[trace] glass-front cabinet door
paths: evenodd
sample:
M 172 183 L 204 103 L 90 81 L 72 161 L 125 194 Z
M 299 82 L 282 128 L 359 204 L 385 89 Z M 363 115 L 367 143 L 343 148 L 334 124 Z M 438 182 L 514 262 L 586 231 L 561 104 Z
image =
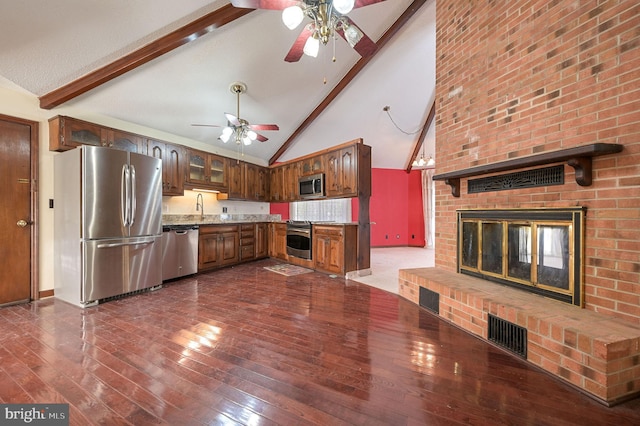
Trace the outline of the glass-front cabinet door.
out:
M 103 127 L 99 125 L 79 120 L 71 119 L 64 117 L 61 119 L 62 127 L 62 145 L 69 147 L 75 147 L 83 145 L 102 146 L 106 143 L 107 135 L 107 130 Z
M 226 162 L 224 157 L 213 155 L 209 155 L 208 168 L 209 166 L 209 183 L 216 186 L 226 186 Z
M 188 156 L 187 175 L 187 181 L 193 188 L 208 189 L 226 192 L 228 189 L 228 179 L 227 162 L 225 157 L 220 156 L 197 150 L 189 150 Z
M 187 176 L 190 183 L 197 183 L 205 185 L 207 184 L 206 169 L 206 155 L 192 150 L 189 154 L 188 172 Z

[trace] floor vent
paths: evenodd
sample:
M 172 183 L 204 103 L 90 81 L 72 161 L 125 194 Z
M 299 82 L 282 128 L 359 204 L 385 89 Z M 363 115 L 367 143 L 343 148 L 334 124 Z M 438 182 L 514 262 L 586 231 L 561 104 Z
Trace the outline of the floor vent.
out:
M 419 296 L 419 304 L 420 306 L 429 310 L 439 315 L 439 294 L 435 292 L 424 287 L 420 287 Z
M 489 314 L 488 329 L 488 339 L 491 341 L 517 355 L 526 359 L 527 355 L 527 329 L 497 317 Z

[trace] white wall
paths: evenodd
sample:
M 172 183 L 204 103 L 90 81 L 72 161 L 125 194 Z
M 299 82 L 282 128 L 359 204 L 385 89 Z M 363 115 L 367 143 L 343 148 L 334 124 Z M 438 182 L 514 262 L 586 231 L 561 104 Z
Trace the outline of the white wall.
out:
M 60 107 L 53 110 L 44 110 L 39 107 L 39 101 L 35 95 L 27 92 L 0 76 L 0 114 L 39 122 L 39 180 L 38 184 L 39 218 L 32 218 L 39 226 L 39 290 L 48 290 L 54 288 L 53 275 L 53 210 L 48 207 L 48 199 L 54 199 L 53 170 L 53 158 L 57 153 L 49 151 L 49 138 L 48 119 L 57 115 L 66 115 L 112 127 L 211 152 L 215 152 L 228 157 L 234 157 L 236 153 L 194 141 L 106 117 L 97 116 L 88 111 L 77 110 L 72 107 Z M 205 214 L 220 214 L 224 206 L 228 207 L 228 214 L 269 214 L 269 204 L 237 201 L 218 201 L 213 194 L 203 193 L 205 204 Z M 163 212 L 170 214 L 199 214 L 195 210 L 195 201 L 196 193 L 188 190 L 184 197 L 163 197 Z M 246 160 L 255 164 L 266 165 L 263 160 L 247 156 Z

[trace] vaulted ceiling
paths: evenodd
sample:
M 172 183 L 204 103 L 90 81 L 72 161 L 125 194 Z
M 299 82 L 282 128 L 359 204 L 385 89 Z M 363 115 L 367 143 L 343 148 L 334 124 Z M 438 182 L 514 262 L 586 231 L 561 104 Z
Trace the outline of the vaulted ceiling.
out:
M 86 117 L 107 117 L 177 136 L 182 141 L 193 141 L 220 153 L 236 154 L 239 147 L 232 143 L 224 144 L 218 139 L 220 128 L 191 126 L 195 123 L 226 125 L 225 112 L 236 113 L 236 97 L 228 88 L 235 81 L 245 82 L 249 90 L 240 96 L 240 116 L 252 123 L 277 123 L 281 130 L 262 132 L 269 140 L 242 147 L 246 155 L 267 162 L 287 160 L 358 138 L 372 147 L 373 167 L 405 169 L 416 150 L 416 145 L 424 136 L 426 157 L 434 154 L 434 126 L 421 133 L 435 97 L 435 1 L 388 0 L 354 10 L 348 15 L 371 39 L 382 44 L 373 57 L 364 60 L 339 37 L 335 43 L 335 63 L 333 42 L 321 47 L 317 58 L 303 56 L 299 62 L 289 63 L 283 60 L 301 30 L 290 31 L 283 25 L 280 11 L 233 9 L 227 1 L 185 0 L 109 0 L 32 0 L 3 6 L 0 22 L 0 83 L 18 86 L 36 96 L 52 116 L 80 110 Z M 217 24 L 177 40 L 159 52 L 157 41 L 171 39 L 171 34 L 210 18 Z M 94 75 L 109 77 L 98 80 L 66 98 L 59 94 Z M 132 55 L 138 60 L 117 72 L 113 71 Z M 387 105 L 392 118 L 382 109 Z

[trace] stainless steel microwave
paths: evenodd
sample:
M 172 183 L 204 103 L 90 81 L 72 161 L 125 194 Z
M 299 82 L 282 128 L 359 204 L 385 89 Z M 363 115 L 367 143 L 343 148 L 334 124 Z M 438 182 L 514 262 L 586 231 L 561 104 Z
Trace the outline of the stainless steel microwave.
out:
M 314 175 L 304 176 L 299 178 L 299 192 L 300 198 L 304 199 L 323 198 L 325 195 L 324 187 L 325 175 L 323 174 L 316 174 Z

